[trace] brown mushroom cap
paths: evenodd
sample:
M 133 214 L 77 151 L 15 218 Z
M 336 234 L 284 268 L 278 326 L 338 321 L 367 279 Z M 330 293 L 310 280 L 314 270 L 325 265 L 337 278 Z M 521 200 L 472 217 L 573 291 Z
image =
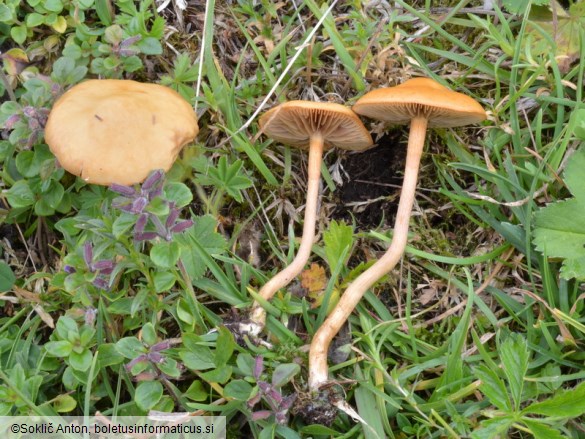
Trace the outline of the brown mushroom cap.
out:
M 324 148 L 328 149 L 334 146 L 349 150 L 361 151 L 373 146 L 372 138 L 357 115 L 350 109 L 342 105 L 333 103 L 321 103 L 306 101 L 289 101 L 271 109 L 262 115 L 259 121 L 260 126 L 266 135 L 284 144 L 306 149 L 309 145 L 311 136 L 320 133 L 324 139 Z
M 143 181 L 153 169 L 169 170 L 182 147 L 194 139 L 198 132 L 197 118 L 191 105 L 172 89 L 154 84 L 147 84 L 129 80 L 88 80 L 71 88 L 57 100 L 49 116 L 45 131 L 45 140 L 63 168 L 90 183 L 108 185 L 113 183 L 129 185 Z
M 433 80 L 428 78 L 414 78 L 394 87 L 377 89 L 366 94 L 356 102 L 352 110 L 361 115 L 397 124 L 407 124 L 416 116 L 425 116 L 428 120 L 428 127 L 454 127 L 477 123 L 487 118 L 486 113 L 479 103 L 464 94 L 452 91 Z

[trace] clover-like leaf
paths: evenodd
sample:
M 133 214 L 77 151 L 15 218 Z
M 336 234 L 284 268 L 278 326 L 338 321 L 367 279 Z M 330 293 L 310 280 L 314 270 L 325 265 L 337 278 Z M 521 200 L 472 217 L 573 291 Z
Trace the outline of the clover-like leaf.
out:
M 574 197 L 569 199 L 553 203 L 543 208 L 536 213 L 535 220 L 534 243 L 537 249 L 549 257 L 564 259 L 560 274 L 567 279 L 573 278 L 585 279 L 585 172 L 585 150 L 579 150 L 570 157 L 564 175 L 564 181 Z

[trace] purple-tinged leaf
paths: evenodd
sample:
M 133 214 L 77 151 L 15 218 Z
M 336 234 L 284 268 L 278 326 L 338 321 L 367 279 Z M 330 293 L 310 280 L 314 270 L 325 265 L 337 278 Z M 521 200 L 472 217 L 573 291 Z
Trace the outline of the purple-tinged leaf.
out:
M 288 416 L 287 415 L 287 410 L 283 411 L 280 411 L 276 413 L 275 414 L 275 419 L 278 424 L 282 425 L 286 424 Z
M 135 233 L 143 233 L 147 224 L 149 215 L 146 213 L 142 213 L 139 217 L 135 225 L 134 229 Z
M 133 211 L 133 207 L 131 203 L 120 203 L 114 202 L 112 203 L 113 207 L 117 208 L 124 212 L 134 214 L 136 213 Z
M 179 215 L 179 211 L 177 208 L 171 207 L 170 206 L 170 211 L 165 222 L 166 227 L 168 228 L 175 224 L 176 221 Z
M 17 122 L 21 120 L 21 116 L 19 114 L 15 114 L 11 116 L 5 121 L 4 126 L 6 129 L 11 130 Z
M 163 187 L 161 183 L 158 187 L 148 192 L 148 198 L 150 201 L 157 197 L 161 196 L 163 193 Z
M 36 110 L 34 107 L 30 106 L 26 106 L 24 107 L 23 108 L 23 114 L 28 118 L 32 118 L 36 116 Z
M 259 380 L 264 368 L 263 367 L 263 357 L 258 355 L 255 359 L 255 363 L 253 373 L 255 380 Z
M 109 282 L 104 279 L 105 278 L 97 277 L 92 283 L 94 286 L 103 290 L 109 290 Z
M 90 242 L 85 242 L 84 245 L 83 249 L 84 259 L 85 262 L 87 267 L 93 272 L 91 268 L 93 257 L 93 252 L 92 247 Z
M 129 37 L 125 39 L 120 43 L 120 47 L 127 47 L 141 40 L 142 36 L 139 34 L 131 37 Z
M 258 381 L 257 384 L 261 391 L 265 394 L 267 394 L 271 389 L 271 387 L 267 382 L 263 381 Z
M 279 391 L 273 388 L 270 388 L 268 392 L 266 392 L 266 396 L 272 400 L 279 407 L 282 402 L 283 398 Z
M 186 220 L 178 223 L 171 227 L 170 231 L 173 233 L 180 233 L 189 228 L 194 224 L 193 220 Z
M 111 274 L 116 264 L 111 260 L 100 260 L 93 263 L 92 262 L 92 267 L 94 271 L 99 271 L 101 275 L 102 274 L 107 274 L 105 275 Z
M 142 233 L 135 233 L 134 236 L 135 241 L 150 241 L 156 239 L 158 236 L 158 234 L 154 232 L 144 232 Z
M 147 205 L 148 204 L 148 200 L 144 197 L 138 197 L 132 202 L 132 206 L 130 212 L 131 213 L 137 214 L 142 213 L 144 209 Z
M 284 397 L 280 405 L 281 409 L 283 410 L 287 410 L 291 408 L 297 398 L 297 393 L 293 393 L 289 395 L 285 397 Z
M 263 420 L 269 418 L 272 414 L 272 412 L 267 410 L 263 410 L 261 411 L 257 411 L 252 413 L 251 415 L 251 419 L 254 421 Z
M 132 197 L 136 195 L 136 190 L 132 187 L 115 183 L 111 185 L 110 184 L 109 189 L 112 191 L 126 197 Z
M 154 188 L 157 183 L 162 182 L 162 180 L 164 176 L 164 172 L 162 169 L 158 169 L 150 173 L 150 174 L 145 180 L 142 185 L 142 190 L 145 191 L 149 191 Z
M 159 342 L 150 347 L 150 351 L 153 352 L 158 352 L 163 351 L 169 349 L 172 345 L 170 341 L 166 340 Z
M 64 267 L 64 271 L 68 274 L 72 274 L 76 272 L 76 269 L 73 267 L 69 265 L 65 265 Z
M 84 313 L 84 321 L 86 325 L 93 327 L 97 316 L 97 309 L 92 307 L 87 307 Z
M 151 219 L 154 224 L 156 228 L 157 234 L 161 237 L 166 237 L 168 233 L 167 230 L 157 216 L 153 215 L 152 217 L 151 215 Z
M 165 360 L 164 356 L 157 352 L 149 352 L 147 355 L 148 359 L 153 363 L 155 363 L 159 364 L 164 362 Z
M 261 394 L 260 392 L 258 393 L 247 401 L 248 407 L 250 407 L 250 408 L 257 404 L 261 399 Z
M 129 371 L 138 363 L 147 361 L 147 357 L 146 354 L 142 354 L 135 358 L 125 365 L 125 368 Z

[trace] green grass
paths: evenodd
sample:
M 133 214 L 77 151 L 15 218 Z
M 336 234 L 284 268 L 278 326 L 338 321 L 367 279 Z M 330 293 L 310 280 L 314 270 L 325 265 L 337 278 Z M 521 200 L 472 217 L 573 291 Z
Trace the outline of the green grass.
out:
M 50 14 L 39 5 L 0 4 L 0 45 L 13 50 L 3 63 L 0 152 L 2 193 L 0 209 L 0 415 L 88 415 L 99 411 L 107 415 L 139 415 L 153 410 L 227 416 L 228 437 L 403 438 L 585 437 L 585 356 L 581 349 L 585 336 L 582 280 L 561 276 L 561 262 L 535 249 L 535 213 L 546 205 L 570 196 L 562 177 L 569 155 L 581 145 L 577 130 L 584 122 L 571 114 L 582 108 L 585 65 L 585 28 L 576 25 L 568 64 L 545 22 L 532 23 L 547 7 L 531 1 L 532 12 L 514 16 L 505 8 L 482 13 L 480 1 L 381 1 L 379 9 L 358 1 L 328 2 L 200 2 L 177 15 L 170 7 L 158 14 L 153 2 L 87 1 L 77 11 L 65 1 L 57 16 L 69 17 L 63 33 L 37 20 Z M 340 411 L 332 425 L 309 425 L 303 416 L 307 374 L 307 344 L 341 293 L 387 245 L 393 232 L 390 213 L 377 228 L 340 229 L 331 216 L 340 189 L 329 168 L 344 156 L 336 151 L 326 154 L 318 236 L 310 261 L 324 270 L 323 286 L 303 296 L 297 281 L 267 304 L 266 343 L 236 339 L 225 327 L 245 316 L 261 285 L 293 258 L 300 237 L 307 155 L 266 139 L 259 131 L 257 116 L 274 104 L 298 98 L 350 103 L 372 88 L 395 85 L 415 76 L 427 76 L 479 100 L 490 115 L 481 126 L 430 132 L 419 181 L 420 194 L 411 223 L 411 238 L 401 265 L 370 290 L 350 318 L 349 331 L 329 369 L 338 391 L 368 425 L 363 425 Z M 147 208 L 164 222 L 176 199 L 181 219 L 192 219 L 195 224 L 169 242 L 132 240 L 136 218 L 115 208 L 114 192 L 84 184 L 59 168 L 44 144 L 40 127 L 57 94 L 79 81 L 98 75 L 166 83 L 181 92 L 197 110 L 201 130 L 195 144 L 187 148 L 166 178 L 166 194 Z M 103 31 L 115 22 L 127 37 L 141 35 L 134 60 L 116 56 Z M 105 259 L 116 267 L 109 277 L 90 266 Z M 400 130 L 365 121 L 373 132 Z M 107 291 L 95 285 L 104 275 L 111 284 Z M 93 260 L 84 260 L 84 251 L 91 242 Z M 280 398 L 297 395 L 294 405 Z M 343 249 L 331 243 L 350 242 Z

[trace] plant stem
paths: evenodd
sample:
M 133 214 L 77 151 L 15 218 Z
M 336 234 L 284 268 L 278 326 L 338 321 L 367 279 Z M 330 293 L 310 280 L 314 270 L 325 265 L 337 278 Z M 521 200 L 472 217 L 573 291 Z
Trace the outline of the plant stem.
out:
M 315 391 L 326 382 L 328 377 L 327 354 L 331 341 L 346 321 L 365 293 L 375 282 L 393 269 L 403 255 L 407 242 L 409 222 L 417 185 L 418 171 L 424 145 L 427 122 L 426 117 L 420 116 L 412 119 L 410 129 L 404 178 L 391 244 L 386 253 L 373 265 L 352 282 L 341 297 L 337 305 L 315 334 L 311 343 L 309 358 L 309 389 Z
M 310 138 L 309 153 L 307 194 L 304 217 L 303 232 L 299 249 L 296 256 L 291 264 L 271 279 L 260 289 L 259 294 L 262 298 L 268 300 L 272 298 L 277 291 L 287 285 L 301 272 L 310 256 L 311 250 L 315 235 L 315 228 L 317 215 L 318 195 L 321 176 L 320 168 L 321 168 L 324 140 L 320 133 L 316 133 Z M 259 303 L 254 302 L 250 318 L 253 324 L 257 326 L 253 331 L 261 332 L 264 327 L 266 318 L 266 312 Z

